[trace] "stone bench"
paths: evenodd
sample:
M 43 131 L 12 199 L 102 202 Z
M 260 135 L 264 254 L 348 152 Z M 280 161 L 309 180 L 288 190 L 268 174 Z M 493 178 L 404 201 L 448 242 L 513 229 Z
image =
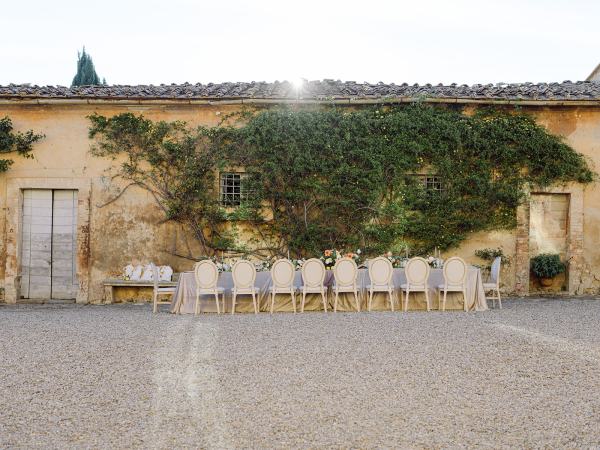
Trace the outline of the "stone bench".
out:
M 154 287 L 154 281 L 134 280 L 125 280 L 117 278 L 110 278 L 103 281 L 104 291 L 104 303 L 114 303 L 115 297 L 115 290 L 120 289 L 134 289 L 138 288 L 141 290 L 148 290 L 152 291 Z M 169 287 L 176 286 L 179 277 L 179 273 L 174 273 L 171 281 L 159 281 L 159 287 Z

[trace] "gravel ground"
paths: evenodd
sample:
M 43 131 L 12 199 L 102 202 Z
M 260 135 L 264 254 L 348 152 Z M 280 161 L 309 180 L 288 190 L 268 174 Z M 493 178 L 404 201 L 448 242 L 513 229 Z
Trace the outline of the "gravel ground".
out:
M 21 447 L 169 448 L 178 447 L 228 448 L 372 447 L 600 447 L 600 299 L 530 299 L 505 301 L 503 309 L 481 313 L 443 312 L 379 313 L 248 314 L 193 317 L 151 313 L 148 305 L 81 306 L 70 305 L 0 306 L 0 448 Z

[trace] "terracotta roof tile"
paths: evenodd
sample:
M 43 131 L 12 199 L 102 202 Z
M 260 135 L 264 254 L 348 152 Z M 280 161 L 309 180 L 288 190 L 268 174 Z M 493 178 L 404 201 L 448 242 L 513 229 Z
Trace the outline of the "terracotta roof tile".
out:
M 263 99 L 277 100 L 298 99 L 308 100 L 353 99 L 416 98 L 502 100 L 600 100 L 600 83 L 586 81 L 554 83 L 476 84 L 471 86 L 454 84 L 448 85 L 421 85 L 370 83 L 343 82 L 325 79 L 318 81 L 306 81 L 298 91 L 291 82 L 250 82 L 207 84 L 136 85 L 90 86 L 77 87 L 14 85 L 0 86 L 0 98 L 86 98 L 109 99 Z

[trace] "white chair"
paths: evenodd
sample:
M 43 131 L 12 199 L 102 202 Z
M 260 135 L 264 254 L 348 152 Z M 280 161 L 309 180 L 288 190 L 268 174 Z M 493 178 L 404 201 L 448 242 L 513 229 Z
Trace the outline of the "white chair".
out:
M 312 258 L 305 261 L 301 269 L 303 282 L 301 312 L 304 312 L 306 293 L 317 293 L 321 294 L 323 303 L 324 311 L 327 312 L 327 307 L 326 290 L 324 283 L 326 272 L 325 266 L 321 260 L 316 258 Z
M 418 257 L 414 257 L 408 261 L 405 267 L 405 272 L 407 283 L 401 285 L 401 290 L 405 292 L 404 301 L 404 311 L 408 311 L 409 296 L 410 292 L 424 292 L 427 305 L 427 311 L 430 311 L 430 305 L 428 283 L 430 272 L 430 267 L 428 263 L 424 258 Z
M 389 296 L 390 307 L 392 312 L 394 311 L 393 291 L 394 287 L 392 283 L 393 267 L 388 258 L 384 257 L 378 257 L 368 262 L 368 271 L 370 280 L 370 284 L 366 287 L 369 291 L 368 310 L 371 311 L 372 301 L 374 292 L 387 292 Z
M 482 284 L 485 292 L 492 292 L 496 294 L 496 296 L 486 297 L 487 300 L 491 299 L 495 308 L 496 298 L 499 303 L 499 307 L 501 310 L 502 306 L 500 292 L 500 279 L 501 261 L 501 257 L 496 257 L 493 262 L 491 267 L 490 274 L 490 282 Z
M 464 303 L 464 310 L 467 311 L 468 309 L 466 293 L 466 279 L 468 266 L 462 258 L 458 257 L 452 257 L 444 262 L 443 270 L 444 284 L 438 285 L 438 309 L 440 309 L 440 300 L 442 290 L 443 292 L 443 297 L 442 310 L 445 311 L 448 292 L 462 292 Z
M 296 312 L 296 303 L 295 294 L 297 289 L 294 285 L 295 271 L 294 265 L 287 259 L 280 259 L 275 261 L 271 269 L 272 285 L 269 290 L 271 294 L 271 305 L 270 312 L 273 313 L 276 294 L 289 294 L 291 295 L 294 312 Z
M 159 287 L 159 272 L 157 267 L 151 262 L 150 264 L 152 272 L 153 280 L 153 313 L 158 313 L 158 304 L 170 304 L 172 300 L 166 301 L 159 301 L 159 296 L 174 296 L 176 290 L 176 286 L 166 287 Z
M 214 295 L 218 314 L 220 314 L 219 297 L 220 293 L 223 297 L 223 310 L 225 310 L 224 299 L 224 289 L 217 286 L 219 274 L 216 264 L 211 260 L 205 260 L 197 262 L 194 269 L 196 284 L 196 298 L 194 314 L 196 315 L 200 313 L 200 295 Z
M 256 277 L 256 268 L 251 262 L 244 260 L 239 260 L 232 266 L 232 276 L 234 284 L 234 288 L 232 290 L 232 309 L 231 314 L 235 313 L 236 301 L 237 295 L 251 295 L 255 314 L 258 314 L 257 295 L 258 288 L 254 285 Z
M 339 293 L 353 293 L 354 295 L 357 309 L 360 313 L 360 302 L 358 296 L 357 280 L 358 270 L 356 263 L 352 258 L 345 257 L 337 260 L 333 268 L 334 276 L 334 283 L 333 290 L 335 294 L 334 305 L 334 312 L 337 312 L 337 308 Z

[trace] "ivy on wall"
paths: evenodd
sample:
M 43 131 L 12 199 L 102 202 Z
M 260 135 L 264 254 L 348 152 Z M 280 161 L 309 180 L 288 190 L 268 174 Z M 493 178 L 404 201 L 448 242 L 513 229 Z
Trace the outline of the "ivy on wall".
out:
M 353 249 L 359 247 L 369 254 L 408 248 L 411 253 L 424 253 L 435 247 L 446 249 L 457 245 L 474 231 L 515 227 L 517 205 L 523 200 L 527 185 L 543 186 L 572 181 L 588 183 L 595 177 L 584 158 L 556 136 L 549 133 L 529 116 L 518 111 L 479 110 L 470 116 L 457 109 L 415 104 L 398 106 L 378 106 L 353 109 L 331 107 L 312 109 L 279 108 L 240 114 L 241 123 L 192 130 L 181 123 L 152 122 L 139 116 L 124 114 L 109 119 L 93 115 L 90 137 L 101 139 L 95 153 L 100 156 L 127 154 L 128 162 L 122 166 L 121 175 L 159 195 L 168 218 L 193 223 L 196 229 L 207 230 L 214 239 L 201 238 L 207 250 L 221 239 L 221 247 L 232 246 L 234 235 L 224 235 L 224 222 L 231 217 L 218 203 L 213 174 L 224 166 L 242 166 L 247 173 L 245 188 L 252 194 L 234 213 L 235 217 L 251 224 L 262 246 L 272 255 L 313 255 L 325 248 Z M 435 174 L 441 182 L 438 189 L 428 189 L 418 174 Z M 169 195 L 157 188 L 156 182 L 169 188 Z
M 42 139 L 45 135 L 33 133 L 32 129 L 23 133 L 14 131 L 12 122 L 10 118 L 7 116 L 0 119 L 0 157 L 8 154 L 15 153 L 26 158 L 33 158 L 32 152 L 34 143 Z M 13 159 L 6 159 L 0 158 L 0 173 L 7 171 L 13 163 Z
M 116 200 L 131 186 L 138 186 L 150 192 L 165 214 L 165 219 L 177 221 L 189 227 L 205 253 L 209 254 L 216 250 L 231 248 L 234 244 L 231 232 L 222 226 L 228 217 L 218 201 L 215 182 L 215 174 L 222 160 L 219 154 L 213 151 L 213 146 L 219 145 L 219 134 L 216 129 L 201 128 L 192 130 L 182 122 L 157 122 L 129 113 L 125 113 L 109 118 L 95 114 L 90 117 L 89 138 L 96 140 L 90 151 L 94 156 L 116 158 L 120 155 L 126 156 L 117 166 L 113 176 L 124 180 L 128 183 L 109 203 Z

